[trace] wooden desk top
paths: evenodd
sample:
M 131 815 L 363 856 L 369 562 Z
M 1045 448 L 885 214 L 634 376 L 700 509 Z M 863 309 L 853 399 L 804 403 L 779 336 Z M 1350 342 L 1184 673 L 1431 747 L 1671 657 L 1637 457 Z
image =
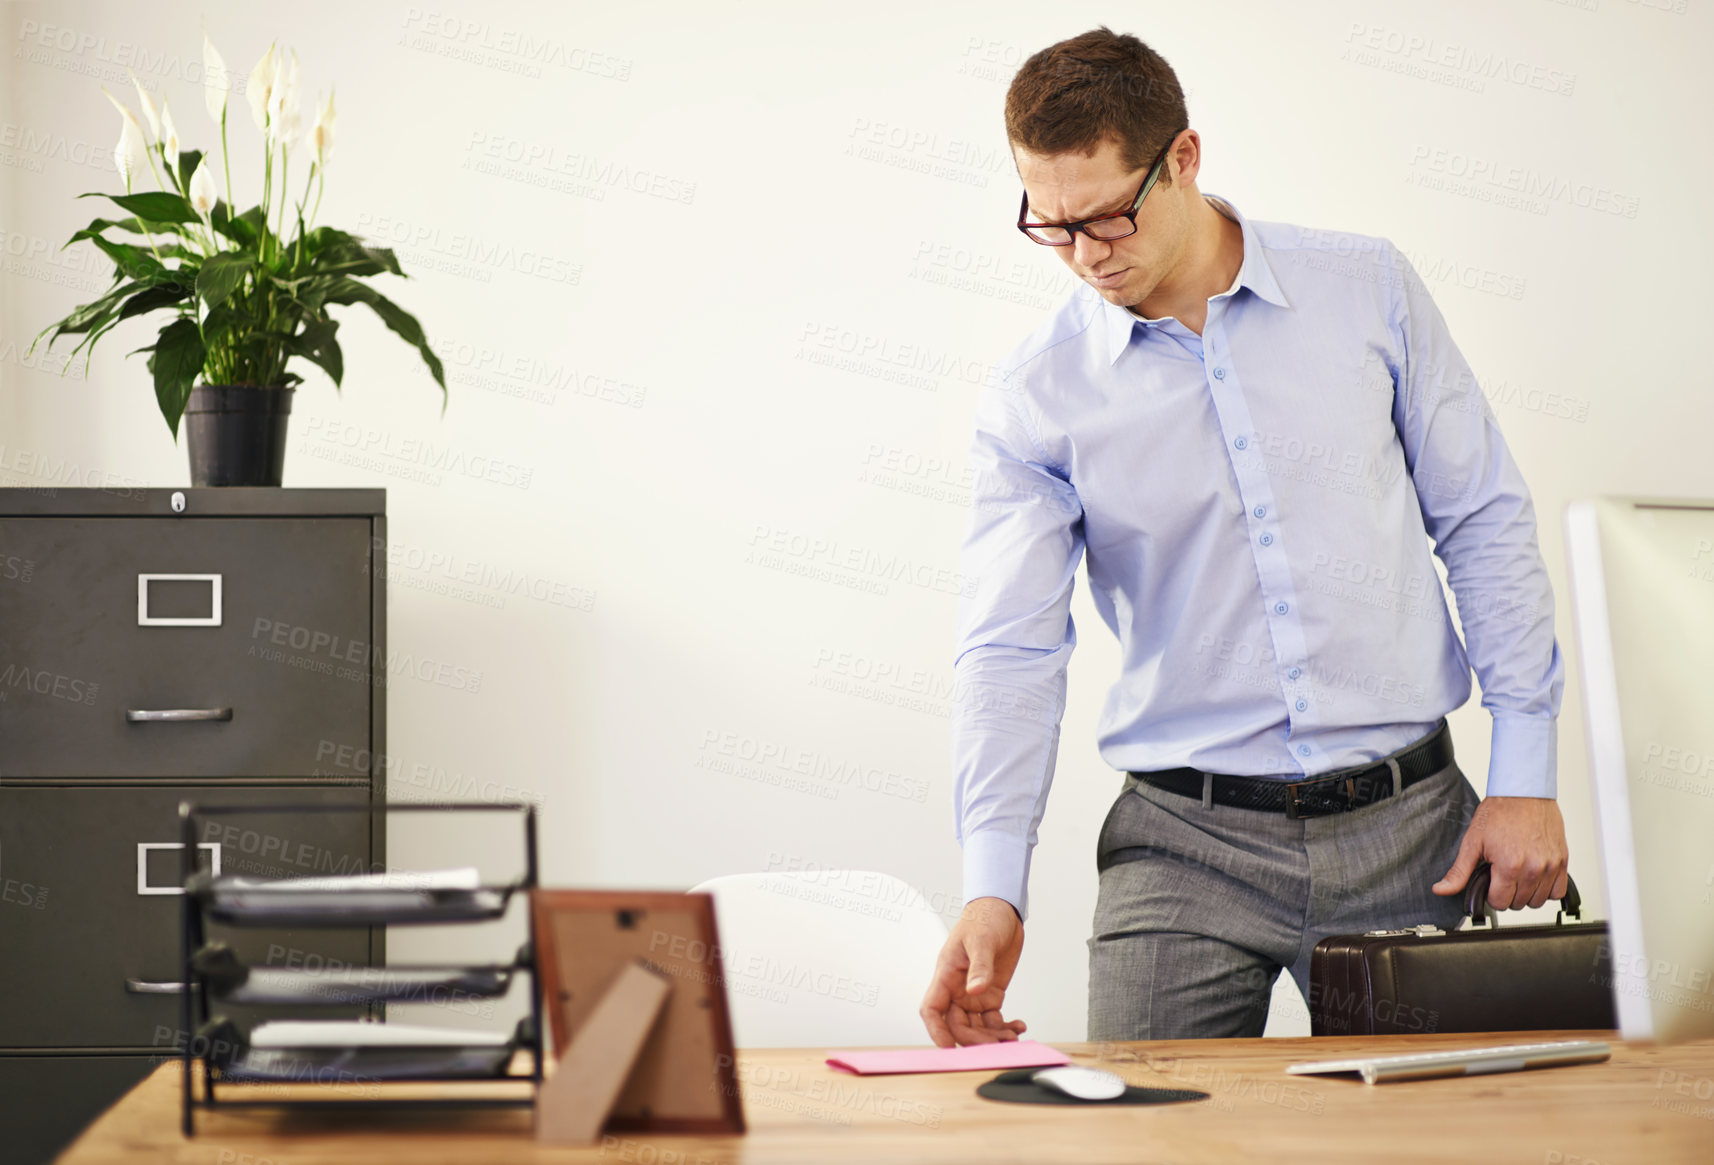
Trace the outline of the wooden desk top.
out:
M 1089 1108 L 1001 1104 L 978 1098 L 973 1090 L 994 1072 L 858 1077 L 826 1068 L 821 1049 L 757 1050 L 739 1053 L 739 1076 L 750 1133 L 740 1138 L 616 1133 L 587 1148 L 538 1147 L 531 1136 L 529 1112 L 514 1110 L 324 1112 L 281 1109 L 199 1111 L 195 1139 L 180 1137 L 180 1065 L 165 1063 L 103 1115 L 61 1158 L 62 1165 L 149 1165 L 168 1162 L 214 1165 L 469 1165 L 480 1162 L 602 1162 L 608 1165 L 726 1165 L 730 1163 L 872 1163 L 1207 1162 L 1526 1162 L 1530 1165 L 1657 1165 L 1714 1161 L 1714 1040 L 1673 1047 L 1625 1046 L 1608 1032 L 1528 1032 L 1512 1034 L 1178 1041 L 1119 1044 L 1056 1044 L 1080 1062 L 1107 1067 L 1137 1085 L 1197 1089 L 1211 1094 L 1205 1101 L 1157 1106 Z M 1285 1076 L 1289 1062 L 1456 1046 L 1485 1046 L 1566 1038 L 1609 1038 L 1614 1050 L 1609 1062 L 1517 1073 L 1372 1086 L 1351 1078 Z M 469 1089 L 423 1085 L 450 1095 L 469 1095 Z

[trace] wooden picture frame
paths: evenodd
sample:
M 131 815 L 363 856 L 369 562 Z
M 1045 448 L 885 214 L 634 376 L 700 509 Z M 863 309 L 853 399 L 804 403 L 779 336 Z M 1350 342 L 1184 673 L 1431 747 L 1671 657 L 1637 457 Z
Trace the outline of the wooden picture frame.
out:
M 628 1009 L 635 1020 L 630 1026 L 641 1047 L 599 1050 L 610 1059 L 635 1054 L 629 1064 L 609 1064 L 624 1080 L 612 1080 L 618 1094 L 598 1128 L 681 1133 L 743 1133 L 745 1127 L 737 1080 L 735 1051 L 712 895 L 646 891 L 536 889 L 531 902 L 541 984 L 555 1056 L 563 1056 L 562 1072 L 577 1051 L 577 1034 L 590 1020 L 610 1031 L 616 1012 Z M 544 1088 L 543 1100 L 551 1093 L 552 1078 Z

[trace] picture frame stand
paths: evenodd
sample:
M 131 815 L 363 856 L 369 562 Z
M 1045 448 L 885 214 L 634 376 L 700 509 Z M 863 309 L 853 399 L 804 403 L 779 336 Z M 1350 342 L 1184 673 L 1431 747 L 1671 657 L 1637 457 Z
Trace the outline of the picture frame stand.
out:
M 672 981 L 640 959 L 625 968 L 600 999 L 538 1091 L 534 1134 L 539 1143 L 588 1144 L 597 1140 L 662 1013 L 672 989 Z

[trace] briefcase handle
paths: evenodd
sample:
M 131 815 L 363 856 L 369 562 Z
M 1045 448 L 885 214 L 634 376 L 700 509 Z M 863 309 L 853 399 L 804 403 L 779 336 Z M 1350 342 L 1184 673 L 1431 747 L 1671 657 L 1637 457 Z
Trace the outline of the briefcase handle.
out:
M 1491 864 L 1483 860 L 1476 866 L 1467 883 L 1464 898 L 1465 914 L 1470 917 L 1472 926 L 1498 925 L 1498 915 L 1488 900 L 1488 895 L 1491 877 Z M 1581 922 L 1581 898 L 1574 881 L 1567 872 L 1567 887 L 1554 925 L 1562 925 L 1568 918 Z

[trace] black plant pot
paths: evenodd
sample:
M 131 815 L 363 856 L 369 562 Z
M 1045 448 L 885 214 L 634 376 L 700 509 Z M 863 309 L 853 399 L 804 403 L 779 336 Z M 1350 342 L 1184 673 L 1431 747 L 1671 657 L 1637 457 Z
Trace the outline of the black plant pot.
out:
M 193 486 L 281 486 L 286 448 L 286 432 L 294 389 L 246 385 L 194 386 L 182 418 L 186 436 Z

